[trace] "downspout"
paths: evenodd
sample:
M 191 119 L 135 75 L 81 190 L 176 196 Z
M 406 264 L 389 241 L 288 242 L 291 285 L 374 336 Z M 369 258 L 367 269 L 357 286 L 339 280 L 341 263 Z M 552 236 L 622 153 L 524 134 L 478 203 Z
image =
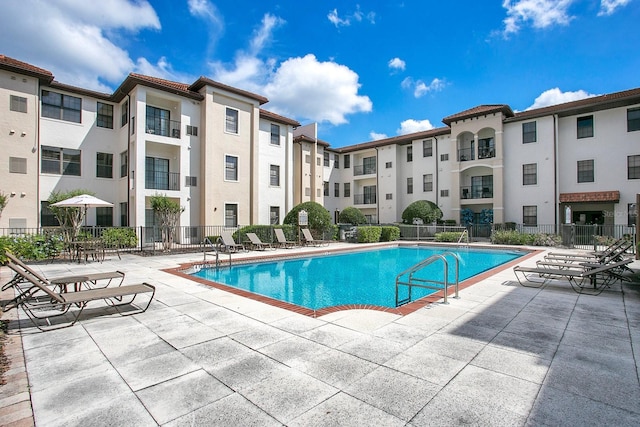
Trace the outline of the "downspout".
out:
M 561 217 L 559 212 L 560 210 L 559 196 L 558 161 L 559 152 L 558 143 L 558 115 L 554 113 L 553 117 L 554 133 L 553 137 L 554 155 L 554 194 L 555 214 L 556 234 L 560 234 L 561 226 L 558 221 Z
M 380 212 L 379 208 L 380 202 L 380 196 L 379 179 L 379 175 L 378 171 L 380 170 L 379 159 L 379 151 L 378 147 L 375 147 L 376 153 L 376 209 L 377 223 L 380 224 Z
M 131 176 L 131 162 L 130 155 L 131 133 L 131 99 L 130 94 L 127 94 L 127 107 L 128 109 L 127 114 L 128 118 L 127 123 L 127 148 L 126 152 L 127 162 L 127 198 L 126 202 L 127 210 L 126 214 L 127 222 L 127 226 L 131 228 L 130 215 L 130 211 L 131 207 L 130 204 Z
M 41 89 L 40 80 L 38 79 L 37 91 L 36 98 L 36 128 L 35 145 L 33 149 L 36 151 L 37 165 L 36 169 L 37 173 L 36 180 L 36 210 L 39 214 L 36 222 L 39 229 L 42 225 L 41 223 L 41 219 L 42 211 L 41 213 L 40 192 L 40 184 L 41 164 L 40 135 L 40 101 Z
M 434 136 L 435 146 L 435 166 L 436 164 L 435 171 L 435 186 L 434 186 L 436 206 L 440 207 L 439 206 L 439 174 L 438 153 L 438 141 L 436 136 Z

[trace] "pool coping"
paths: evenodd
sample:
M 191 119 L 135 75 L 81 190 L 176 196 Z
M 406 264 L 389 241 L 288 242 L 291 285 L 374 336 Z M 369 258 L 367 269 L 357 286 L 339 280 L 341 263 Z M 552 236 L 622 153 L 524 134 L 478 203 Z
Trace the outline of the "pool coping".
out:
M 186 271 L 195 268 L 201 268 L 215 263 L 205 260 L 201 262 L 180 263 L 179 267 L 164 269 L 162 271 L 211 287 L 260 302 L 314 318 L 345 310 L 371 310 L 385 312 L 405 316 L 417 310 L 440 300 L 444 297 L 444 289 L 414 301 L 395 308 L 366 304 L 352 304 L 327 307 L 319 309 L 312 309 L 251 292 L 207 279 L 194 276 Z M 282 253 L 278 254 L 239 258 L 233 260 L 232 264 L 246 264 L 257 262 L 303 258 L 316 255 L 322 255 L 376 248 L 408 246 L 430 246 L 460 248 L 513 250 L 526 253 L 516 259 L 492 268 L 460 282 L 457 290 L 465 289 L 487 278 L 517 265 L 521 262 L 545 251 L 541 249 L 533 249 L 514 246 L 500 246 L 485 244 L 475 244 L 465 245 L 415 241 L 410 242 L 392 242 L 376 245 L 369 245 L 365 247 L 341 248 L 330 249 L 326 247 L 308 252 L 293 254 Z M 455 294 L 455 289 L 449 288 L 448 298 Z M 230 261 L 219 262 L 220 265 L 229 265 Z

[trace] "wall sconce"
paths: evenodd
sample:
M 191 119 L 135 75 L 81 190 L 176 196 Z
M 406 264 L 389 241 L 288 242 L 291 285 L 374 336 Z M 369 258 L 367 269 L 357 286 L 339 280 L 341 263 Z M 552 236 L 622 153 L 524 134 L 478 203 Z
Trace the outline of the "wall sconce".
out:
M 23 137 L 27 135 L 27 132 L 23 131 L 21 134 L 22 138 Z
M 12 128 L 9 132 L 10 136 L 11 135 L 15 134 L 16 131 L 13 129 Z
M 11 197 L 13 197 L 17 194 L 15 193 L 17 192 L 13 191 L 10 193 Z
M 24 193 L 23 191 L 21 194 L 21 197 L 25 197 L 26 195 L 25 191 Z

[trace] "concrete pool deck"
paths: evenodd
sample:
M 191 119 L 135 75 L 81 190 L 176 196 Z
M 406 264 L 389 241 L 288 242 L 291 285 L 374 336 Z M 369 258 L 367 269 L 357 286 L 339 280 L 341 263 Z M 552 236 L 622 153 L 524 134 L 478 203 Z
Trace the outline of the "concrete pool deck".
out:
M 74 327 L 41 333 L 23 316 L 18 317 L 15 310 L 2 316 L 10 321 L 6 347 L 12 362 L 5 385 L 0 387 L 0 425 L 68 426 L 73 425 L 261 425 L 323 425 L 602 425 L 633 426 L 640 425 L 640 284 L 636 273 L 634 283 L 617 284 L 598 296 L 578 295 L 566 284 L 552 284 L 543 289 L 521 288 L 510 268 L 487 277 L 460 292 L 461 299 L 449 299 L 449 304 L 430 304 L 403 316 L 389 312 L 359 309 L 338 311 L 314 318 L 208 286 L 162 270 L 202 261 L 202 253 L 147 257 L 124 254 L 121 261 L 112 256 L 103 263 L 32 265 L 47 276 L 117 270 L 126 272 L 125 283 L 151 282 L 158 290 L 148 312 L 126 317 L 91 310 Z M 2 266 L 0 280 L 4 284 L 12 275 Z M 534 266 L 542 252 L 520 263 Z M 264 256 L 262 252 L 248 252 L 233 257 Z M 336 242 L 330 249 L 355 246 Z M 289 254 L 303 249 L 277 250 Z M 632 268 L 640 271 L 640 262 L 634 261 Z M 326 252 L 327 247 L 310 249 Z

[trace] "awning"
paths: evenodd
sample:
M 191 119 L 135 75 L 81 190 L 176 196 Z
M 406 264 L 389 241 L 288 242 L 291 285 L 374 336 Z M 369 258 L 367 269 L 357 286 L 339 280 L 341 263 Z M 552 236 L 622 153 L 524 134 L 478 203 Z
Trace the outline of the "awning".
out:
M 620 191 L 601 191 L 599 192 L 592 192 L 570 193 L 561 193 L 559 199 L 561 203 L 574 203 L 597 202 L 619 202 L 620 196 Z

